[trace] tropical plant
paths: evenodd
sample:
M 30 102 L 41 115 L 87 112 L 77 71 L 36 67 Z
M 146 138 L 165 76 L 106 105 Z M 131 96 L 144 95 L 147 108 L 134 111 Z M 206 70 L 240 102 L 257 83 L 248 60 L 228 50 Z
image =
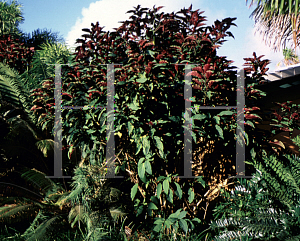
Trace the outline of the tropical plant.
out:
M 250 6 L 254 3 L 258 4 L 255 9 L 250 16 L 254 17 L 257 30 L 260 30 L 260 33 L 268 44 L 270 47 L 273 42 L 273 48 L 275 51 L 280 49 L 280 45 L 286 47 L 286 42 L 293 40 L 294 49 L 296 54 L 296 49 L 299 44 L 299 25 L 300 21 L 299 16 L 299 4 L 300 4 L 298 0 L 263 0 L 251 0 Z M 247 5 L 248 0 L 246 0 Z
M 183 158 L 184 122 L 192 120 L 192 137 L 196 148 L 202 137 L 204 144 L 211 140 L 222 149 L 226 148 L 232 150 L 236 144 L 236 140 L 243 142 L 249 147 L 246 154 L 251 158 L 267 157 L 261 145 L 269 145 L 268 138 L 257 138 L 259 133 L 255 131 L 255 122 L 262 119 L 254 112 L 258 110 L 257 100 L 264 94 L 254 87 L 263 83 L 269 60 L 263 60 L 254 53 L 252 58 L 246 58 L 246 82 L 245 135 L 239 136 L 235 135 L 236 123 L 235 118 L 239 115 L 244 115 L 244 111 L 237 113 L 231 110 L 200 110 L 194 107 L 190 117 L 184 109 L 184 86 L 185 70 L 180 64 L 200 63 L 197 67 L 192 66 L 189 73 L 194 91 L 192 101 L 204 106 L 215 105 L 225 105 L 234 106 L 236 102 L 236 73 L 228 60 L 217 55 L 217 50 L 222 44 L 226 36 L 233 36 L 228 30 L 234 23 L 232 18 L 216 21 L 213 26 L 204 26 L 205 19 L 198 10 L 192 12 L 192 6 L 173 14 L 158 13 L 161 7 L 150 9 L 138 7 L 131 11 L 130 21 L 124 21 L 122 26 L 112 33 L 103 31 L 99 24 L 92 24 L 91 29 L 82 29 L 86 33 L 77 41 L 80 45 L 76 50 L 74 62 L 66 49 L 56 44 L 44 44 L 35 53 L 33 62 L 37 60 L 37 69 L 29 67 L 25 73 L 31 77 L 27 90 L 33 87 L 32 94 L 34 100 L 32 109 L 37 117 L 37 126 L 47 133 L 48 138 L 42 139 L 36 143 L 45 157 L 50 154 L 47 148 L 53 148 L 54 104 L 54 82 L 53 67 L 45 68 L 47 63 L 71 63 L 62 68 L 62 106 L 86 106 L 81 109 L 62 110 L 64 138 L 68 148 L 68 158 L 72 158 L 74 151 L 78 151 L 81 155 L 82 161 L 75 169 L 71 191 L 67 188 L 45 192 L 37 203 L 47 204 L 39 214 L 31 216 L 34 220 L 29 228 L 20 235 L 32 238 L 45 234 L 46 226 L 55 228 L 54 219 L 58 225 L 66 225 L 62 232 L 69 232 L 68 222 L 82 233 L 82 237 L 87 240 L 113 239 L 117 240 L 140 239 L 157 239 L 164 240 L 168 237 L 185 240 L 196 229 L 205 227 L 205 219 L 210 220 L 208 205 L 220 193 L 221 185 L 211 185 L 208 191 L 205 179 L 198 175 L 195 179 L 182 178 L 185 166 Z M 104 169 L 111 165 L 111 161 L 106 163 L 106 134 L 114 132 L 107 125 L 107 121 L 115 114 L 116 158 L 112 173 L 125 176 L 122 180 L 118 178 L 106 179 L 102 175 L 112 171 Z M 121 67 L 115 69 L 115 110 L 106 114 L 106 108 L 92 109 L 87 107 L 102 107 L 107 105 L 108 77 L 106 64 L 120 64 Z M 46 174 L 32 170 L 28 180 L 33 180 L 34 173 L 44 177 L 39 179 L 41 183 Z M 68 160 L 69 174 L 75 164 Z M 278 124 L 291 126 L 296 123 L 292 122 L 287 124 L 283 122 Z M 10 97 L 14 93 L 11 89 L 5 98 Z M 117 221 L 119 217 L 124 218 L 121 225 Z M 3 124 L 9 123 L 5 115 Z M 42 80 L 42 87 L 37 85 Z M 22 204 L 30 202 L 26 199 Z M 233 153 L 228 156 L 233 159 Z M 6 218 L 9 213 L 3 213 Z
M 1 36 L 0 37 L 0 61 L 5 64 L 9 65 L 10 67 L 14 68 L 21 74 L 25 72 L 30 67 L 30 63 L 32 59 L 34 52 L 34 47 L 27 47 L 17 39 L 10 35 L 3 35 Z
M 18 2 L 14 0 L 9 4 L 5 1 L 1 1 L 0 4 L 0 36 L 4 35 L 9 34 L 20 36 L 21 32 L 18 28 L 19 24 L 23 22 L 24 21 L 24 17 L 22 16 L 21 5 L 17 3 Z
M 300 166 L 299 157 L 283 154 L 278 157 L 273 155 L 268 156 L 264 150 L 263 162 L 257 162 L 254 158 L 252 164 L 258 169 L 252 179 L 248 180 L 239 180 L 240 186 L 230 193 L 224 191 L 222 195 L 226 201 L 220 204 L 215 210 L 215 216 L 221 218 L 211 223 L 210 229 L 217 230 L 217 235 L 213 240 L 239 240 L 243 237 L 250 237 L 256 240 L 299 240 L 300 236 L 299 228 L 300 212 L 300 205 L 299 201 L 300 193 L 300 179 L 299 174 Z M 300 148 L 299 136 L 293 140 Z
M 42 49 L 42 44 L 48 43 L 51 44 L 57 43 L 60 44 L 64 44 L 64 40 L 63 37 L 59 36 L 59 32 L 52 32 L 51 30 L 45 29 L 37 29 L 33 31 L 31 32 L 33 33 L 22 33 L 22 36 L 20 37 L 20 41 L 23 43 L 28 47 L 33 47 L 33 46 L 38 50 Z
M 76 40 L 80 45 L 76 50 L 75 64 L 63 67 L 62 80 L 62 106 L 86 106 L 81 109 L 62 110 L 64 139 L 69 147 L 69 156 L 77 149 L 81 150 L 83 160 L 88 160 L 92 166 L 101 165 L 106 162 L 105 153 L 107 125 L 106 119 L 115 114 L 116 153 L 118 151 L 116 167 L 113 173 L 124 175 L 128 179 L 117 182 L 126 189 L 119 189 L 125 192 L 130 187 L 129 191 L 133 207 L 132 214 L 136 215 L 136 223 L 147 220 L 143 228 L 150 224 L 154 224 L 152 237 L 169 234 L 173 223 L 173 228 L 180 227 L 184 236 L 196 226 L 192 221 L 203 224 L 197 217 L 202 213 L 205 220 L 209 201 L 214 195 L 204 195 L 206 184 L 200 176 L 191 181 L 177 176 L 183 174 L 184 163 L 183 156 L 184 118 L 188 114 L 184 112 L 183 92 L 185 71 L 178 64 L 200 63 L 200 66 L 192 67 L 188 75 L 192 77 L 192 87 L 195 91 L 192 101 L 204 105 L 235 105 L 236 87 L 236 74 L 226 58 L 217 56 L 217 48 L 222 44 L 224 37 L 233 35 L 228 31 L 234 19 L 229 18 L 219 21 L 210 27 L 203 27 L 205 19 L 198 10 L 183 9 L 175 14 L 158 13 L 161 6 L 152 10 L 138 6 L 129 12 L 131 21 L 124 21 L 122 26 L 112 33 L 106 32 L 98 24 L 92 24 L 92 29 L 84 29 L 83 39 Z M 192 112 L 192 136 L 195 143 L 202 137 L 205 142 L 213 140 L 221 146 L 225 145 L 230 149 L 234 148 L 235 138 L 257 147 L 257 153 L 261 152 L 259 143 L 255 143 L 253 130 L 255 126 L 252 120 L 261 118 L 253 112 L 258 110 L 255 100 L 262 95 L 254 86 L 264 81 L 263 76 L 267 70 L 268 60 L 263 60 L 254 53 L 254 58 L 247 58 L 249 66 L 246 70 L 247 74 L 245 128 L 246 132 L 244 138 L 235 135 L 236 124 L 234 111 L 225 111 L 215 110 L 205 111 L 194 108 Z M 53 130 L 54 120 L 53 110 L 54 102 L 52 96 L 54 89 L 54 79 L 50 78 L 44 81 L 43 87 L 32 91 L 38 98 L 32 109 L 40 118 L 40 124 L 49 130 Z M 115 71 L 115 112 L 105 113 L 106 108 L 92 109 L 87 107 L 107 106 L 107 64 L 121 65 Z M 188 222 L 181 218 L 174 220 L 174 213 L 182 215 L 186 214 Z M 81 195 L 85 195 L 84 187 L 80 191 Z M 218 186 L 211 194 L 220 191 Z M 183 210 L 179 214 L 178 209 L 183 206 Z M 206 209 L 201 206 L 206 202 Z
M 297 55 L 295 55 L 294 51 L 291 49 L 285 48 L 283 51 L 283 53 L 284 59 L 277 64 L 278 67 L 280 67 L 282 63 L 283 62 L 285 66 L 287 66 L 295 64 L 300 63 L 299 58 Z
M 31 90 L 42 86 L 43 81 L 49 78 L 54 78 L 55 74 L 55 64 L 63 64 L 63 65 L 67 64 L 72 63 L 73 57 L 68 48 L 64 44 L 56 42 L 54 43 L 46 42 L 41 44 L 37 50 L 36 50 L 31 63 L 31 67 L 28 72 L 24 73 L 24 74 L 28 80 L 28 89 Z
M 27 240 L 53 240 L 53 237 L 58 235 L 57 231 L 69 228 L 67 220 L 68 213 L 70 209 L 68 205 L 62 206 L 58 206 L 55 201 L 62 196 L 66 191 L 57 183 L 46 177 L 45 174 L 35 169 L 24 168 L 22 172 L 22 178 L 31 183 L 30 189 L 20 186 L 1 182 L 1 187 L 10 187 L 0 198 L 1 207 L 0 208 L 0 217 L 1 223 L 9 224 L 23 222 L 24 226 L 24 219 L 28 224 L 28 220 L 31 220 L 31 224 L 27 228 L 20 236 Z

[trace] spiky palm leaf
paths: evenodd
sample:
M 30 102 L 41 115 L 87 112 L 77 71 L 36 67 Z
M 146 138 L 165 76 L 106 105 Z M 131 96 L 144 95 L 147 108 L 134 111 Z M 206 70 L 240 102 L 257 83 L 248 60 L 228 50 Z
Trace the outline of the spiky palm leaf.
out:
M 294 51 L 291 49 L 290 49 L 287 48 L 283 50 L 283 53 L 284 59 L 277 64 L 277 66 L 281 66 L 282 61 L 286 67 L 287 66 L 299 63 L 299 57 L 295 55 Z
M 87 227 L 87 236 L 92 239 L 95 235 L 99 235 L 99 227 L 103 228 L 104 223 L 109 223 L 113 220 L 117 222 L 120 217 L 123 218 L 127 215 L 121 209 L 116 207 L 120 198 L 120 192 L 118 189 L 107 186 L 107 182 L 102 178 L 104 168 L 105 170 L 105 164 L 101 167 L 90 165 L 84 165 L 83 163 L 75 169 L 72 186 L 73 186 L 72 191 L 62 197 L 57 201 L 56 205 L 62 205 L 67 202 L 71 203 L 73 207 L 69 214 L 69 221 L 74 225 L 81 222 Z
M 242 237 L 252 237 L 258 240 L 264 240 L 267 238 L 276 238 L 276 240 L 299 240 L 300 233 L 298 227 L 300 223 L 300 166 L 300 159 L 285 154 L 286 159 L 282 160 L 275 156 L 267 157 L 265 154 L 263 163 L 259 162 L 254 162 L 257 171 L 251 180 L 241 180 L 240 185 L 234 193 L 229 194 L 224 192 L 225 199 L 228 201 L 216 208 L 217 214 L 222 212 L 222 218 L 216 221 L 212 222 L 210 228 L 214 230 L 219 230 L 217 235 L 214 240 L 238 240 Z
M 54 140 L 50 139 L 44 139 L 46 140 L 41 140 L 37 142 L 36 141 L 36 145 L 38 148 L 44 155 L 46 157 L 48 156 L 48 152 L 52 150 L 54 150 Z
M 0 22 L 0 35 L 16 33 L 14 34 L 20 34 L 20 30 L 18 29 L 18 25 L 24 21 L 24 17 L 22 15 L 21 8 L 22 6 L 15 1 L 14 1 L 9 4 L 6 2 L 1 1 L 3 2 L 0 2 L 0 17 L 1 15 Z
M 9 223 L 7 224 L 19 222 L 23 220 L 25 220 L 36 215 L 37 211 L 43 207 L 36 202 L 34 203 L 23 203 L 13 204 L 7 205 L 0 207 L 0 217 L 1 223 Z
M 49 231 L 50 232 L 56 229 L 60 226 L 68 224 L 67 217 L 69 211 L 69 207 L 56 205 L 56 201 L 63 195 L 65 191 L 62 187 L 51 180 L 52 179 L 46 178 L 46 174 L 34 169 L 29 170 L 25 169 L 22 175 L 23 178 L 31 183 L 38 193 L 30 198 L 24 198 L 15 196 L 8 198 L 1 197 L 0 200 L 1 207 L 0 208 L 0 220 L 5 223 L 19 222 L 26 219 L 36 217 L 24 234 L 28 240 L 44 240 L 40 237 L 50 237 Z M 42 197 L 38 200 L 35 198 L 37 195 Z M 65 221 L 61 221 L 63 217 Z
M 36 88 L 41 86 L 42 81 L 52 77 L 53 78 L 55 74 L 55 69 L 54 64 L 66 64 L 71 63 L 73 58 L 71 55 L 70 51 L 64 44 L 58 43 L 48 42 L 44 42 L 40 47 L 41 49 L 36 51 L 33 57 L 32 64 L 31 62 L 32 67 L 29 72 L 28 76 L 29 75 L 31 79 L 29 87 L 31 89 Z
M 280 50 L 280 45 L 285 47 L 287 42 L 293 40 L 295 49 L 298 45 L 300 36 L 299 27 L 300 21 L 299 14 L 300 4 L 298 0 L 294 1 L 295 0 L 251 0 L 250 6 L 254 3 L 256 3 L 256 7 L 250 16 L 254 18 L 257 29 L 256 32 L 260 32 L 267 44 L 271 46 L 273 42 L 273 48 L 275 51 Z M 246 0 L 247 4 L 248 0 Z
M 46 175 L 43 173 L 35 169 L 31 169 L 22 174 L 21 177 L 35 185 L 44 195 L 48 196 L 51 194 L 59 192 L 64 192 L 65 190 L 60 186 L 54 182 L 49 178 L 46 178 Z
M 32 114 L 30 110 L 31 108 L 32 100 L 29 98 L 30 94 L 29 90 L 24 85 L 25 80 L 21 77 L 17 71 L 2 63 L 0 63 L 0 99 L 1 103 L 7 102 L 18 108 L 22 108 L 26 114 L 25 119 L 28 123 L 33 124 L 37 121 L 36 117 Z
M 35 240 L 48 241 L 53 240 L 55 239 L 53 238 L 58 236 L 58 232 L 61 227 L 62 220 L 62 216 L 56 216 L 49 218 L 50 217 L 45 217 L 43 222 L 36 227 L 33 231 L 25 233 L 25 234 L 21 235 L 26 238 L 27 241 L 37 241 Z

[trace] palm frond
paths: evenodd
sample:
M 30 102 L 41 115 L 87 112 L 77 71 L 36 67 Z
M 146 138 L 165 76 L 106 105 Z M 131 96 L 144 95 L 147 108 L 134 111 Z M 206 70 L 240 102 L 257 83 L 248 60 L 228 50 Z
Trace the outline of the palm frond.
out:
M 0 207 L 0 220 L 1 222 L 10 223 L 21 222 L 19 221 L 25 220 L 31 217 L 31 218 L 35 216 L 37 212 L 41 207 L 35 203 L 33 204 L 14 204 L 6 205 L 2 207 Z
M 50 139 L 44 139 L 46 140 L 41 140 L 37 142 L 36 141 L 36 145 L 38 148 L 44 155 L 46 157 L 48 156 L 48 152 L 51 150 L 54 150 L 54 140 Z
M 31 123 L 36 123 L 36 117 L 32 114 L 30 110 L 31 108 L 31 102 L 32 102 L 29 98 L 30 94 L 29 90 L 24 86 L 24 79 L 21 78 L 17 71 L 2 63 L 0 63 L 0 87 L 1 99 L 0 101 L 5 101 L 17 107 L 21 107 L 25 112 L 26 113 L 25 120 L 26 120 Z
M 289 155 L 285 155 L 278 157 L 272 155 L 268 157 L 264 151 L 263 162 L 253 161 L 257 171 L 251 180 L 241 180 L 235 191 L 230 193 L 223 192 L 226 201 L 216 208 L 216 213 L 223 212 L 222 218 L 211 223 L 211 228 L 220 231 L 215 240 L 228 240 L 231 238 L 243 237 L 244 235 L 261 240 L 265 238 L 276 238 L 276 240 L 296 240 L 300 233 L 298 229 L 300 217 L 300 190 L 299 186 L 300 182 L 300 163 L 298 159 Z
M 251 14 L 250 17 L 254 18 L 255 22 L 256 32 L 259 32 L 263 37 L 263 39 L 268 46 L 274 45 L 271 47 L 276 51 L 280 50 L 281 45 L 285 48 L 286 44 L 293 40 L 294 47 L 296 48 L 299 44 L 299 26 L 300 22 L 299 7 L 299 1 L 296 9 L 294 3 L 291 7 L 287 4 L 287 0 L 280 0 L 279 3 L 274 3 L 274 0 L 262 1 L 259 0 L 255 9 Z M 297 39 L 296 44 L 293 36 L 294 33 L 296 33 Z
M 29 75 L 31 79 L 30 82 L 30 89 L 40 87 L 42 82 L 43 81 L 55 76 L 55 69 L 54 64 L 66 64 L 71 62 L 73 56 L 71 56 L 70 52 L 66 46 L 60 43 L 55 43 L 45 42 L 40 47 L 41 49 L 36 51 L 33 57 L 31 70 L 29 71 Z
M 28 181 L 29 181 L 33 184 L 42 192 L 47 196 L 52 193 L 55 193 L 59 191 L 64 191 L 64 189 L 52 181 L 50 178 L 46 178 L 46 174 L 35 169 L 30 169 L 22 174 L 21 177 Z
M 121 210 L 116 208 L 111 208 L 110 211 L 111 216 L 115 222 L 118 222 L 119 218 L 121 218 L 121 221 L 126 217 L 127 213 L 125 213 Z
M 44 241 L 53 240 L 53 237 L 58 236 L 57 234 L 58 228 L 60 228 L 62 220 L 62 217 L 60 216 L 55 216 L 51 218 L 49 218 L 47 219 L 38 226 L 34 231 L 30 233 L 28 232 L 26 235 L 27 241 L 34 241 L 39 240 Z

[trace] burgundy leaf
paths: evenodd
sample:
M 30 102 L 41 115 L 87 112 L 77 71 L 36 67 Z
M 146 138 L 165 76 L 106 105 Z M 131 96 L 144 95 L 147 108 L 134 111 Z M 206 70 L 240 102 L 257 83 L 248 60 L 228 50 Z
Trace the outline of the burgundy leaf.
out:
M 199 78 L 203 78 L 202 77 L 197 71 L 192 71 L 188 73 L 187 76 L 195 76 Z
M 259 115 L 249 114 L 245 114 L 245 119 L 261 119 L 261 117 L 257 116 Z

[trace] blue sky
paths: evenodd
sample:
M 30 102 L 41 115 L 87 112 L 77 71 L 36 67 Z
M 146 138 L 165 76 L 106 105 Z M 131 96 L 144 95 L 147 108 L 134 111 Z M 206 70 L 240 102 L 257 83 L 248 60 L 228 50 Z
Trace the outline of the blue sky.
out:
M 22 6 L 23 14 L 25 21 L 19 27 L 25 32 L 31 32 L 36 29 L 41 29 L 46 28 L 58 33 L 65 39 L 68 46 L 74 46 L 75 39 L 80 37 L 82 33 L 81 28 L 90 28 L 91 22 L 95 23 L 98 21 L 101 26 L 105 26 L 104 30 L 108 31 L 112 31 L 112 29 L 121 25 L 118 21 L 123 21 L 128 19 L 130 15 L 125 13 L 139 4 L 143 7 L 153 8 L 153 5 L 160 6 L 166 6 L 159 11 L 162 12 L 176 12 L 185 7 L 193 6 L 193 10 L 199 9 L 206 12 L 202 14 L 207 17 L 207 24 L 212 25 L 216 19 L 221 20 L 228 17 L 238 17 L 235 21 L 236 26 L 232 26 L 230 30 L 236 38 L 227 38 L 225 43 L 218 50 L 218 55 L 225 56 L 230 60 L 234 60 L 234 65 L 240 68 L 244 62 L 243 58 L 251 57 L 254 50 L 258 55 L 265 55 L 265 58 L 272 60 L 269 66 L 271 72 L 275 69 L 277 63 L 283 59 L 282 51 L 275 53 L 272 49 L 264 44 L 262 37 L 258 34 L 254 35 L 254 20 L 249 17 L 254 8 L 247 6 L 245 0 L 232 0 L 228 1 L 220 0 L 188 0 L 107 0 L 98 1 L 86 0 L 43 0 L 20 0 L 18 1 Z

